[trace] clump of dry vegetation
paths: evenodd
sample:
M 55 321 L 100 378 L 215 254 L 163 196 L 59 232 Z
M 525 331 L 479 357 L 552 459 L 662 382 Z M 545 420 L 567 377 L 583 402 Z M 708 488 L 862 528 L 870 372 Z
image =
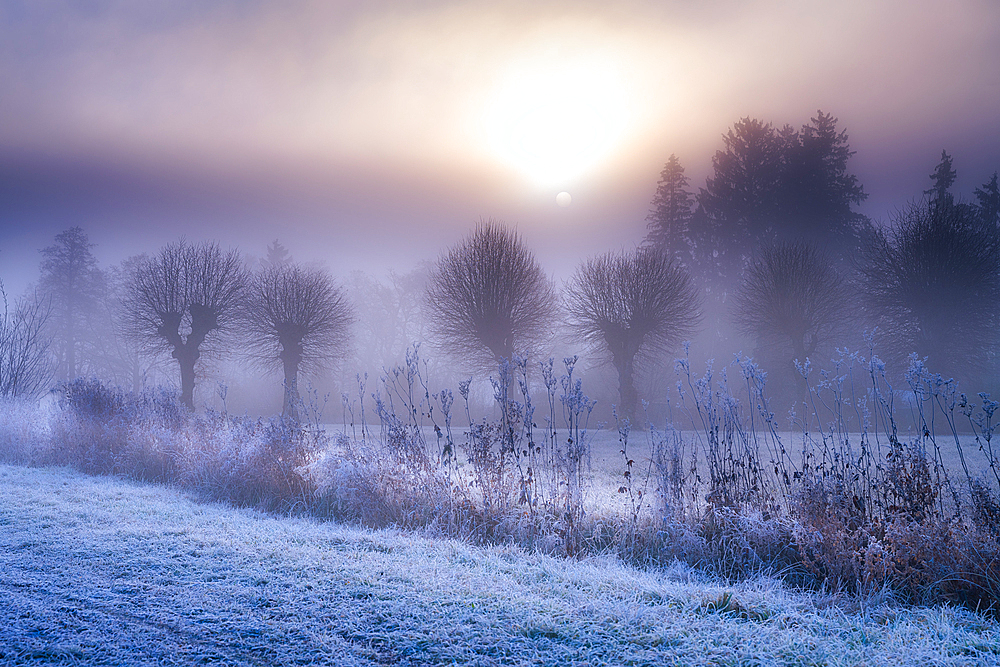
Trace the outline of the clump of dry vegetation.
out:
M 902 393 L 890 385 L 884 364 L 873 354 L 843 354 L 829 373 L 799 368 L 808 390 L 808 410 L 792 417 L 796 433 L 783 432 L 769 406 L 764 373 L 748 358 L 698 376 L 684 358 L 677 363 L 678 381 L 669 403 L 670 422 L 644 430 L 643 455 L 628 419 L 617 420 L 619 460 L 609 484 L 591 465 L 595 433 L 589 422 L 593 405 L 574 373 L 575 357 L 564 360 L 561 374 L 552 360 L 534 367 L 524 358 L 502 363 L 492 380 L 494 412 L 476 416 L 468 381 L 458 391 L 432 390 L 416 347 L 372 388 L 360 379 L 357 398 L 344 397 L 347 425 L 332 437 L 319 426 L 318 409 L 303 405 L 299 413 L 312 419 L 257 420 L 220 413 L 192 414 L 172 394 L 161 391 L 132 394 L 82 380 L 64 386 L 60 403 L 27 419 L 24 408 L 3 427 L 4 459 L 21 463 L 68 464 L 89 472 L 171 483 L 235 504 L 339 519 L 374 527 L 394 526 L 486 544 L 514 544 L 543 553 L 570 556 L 614 553 L 627 562 L 663 568 L 678 559 L 731 580 L 776 573 L 798 586 L 862 593 L 886 589 L 913 603 L 949 602 L 995 612 L 1000 596 L 1000 464 L 992 448 L 997 403 L 984 393 L 974 402 L 914 357 Z M 907 432 L 899 420 L 903 399 L 915 427 Z M 732 389 L 727 374 L 734 369 L 741 392 Z

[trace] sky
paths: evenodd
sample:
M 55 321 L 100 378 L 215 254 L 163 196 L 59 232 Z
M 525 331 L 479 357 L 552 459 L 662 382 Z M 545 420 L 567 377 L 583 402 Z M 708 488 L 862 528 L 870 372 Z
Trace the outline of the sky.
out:
M 213 240 L 258 255 L 277 237 L 298 260 L 324 262 L 334 273 L 404 271 L 435 257 L 466 234 L 479 218 L 495 217 L 515 225 L 543 263 L 559 279 L 588 255 L 641 243 L 659 172 L 671 152 L 679 157 L 695 187 L 703 184 L 726 130 L 742 116 L 799 127 L 820 109 L 837 117 L 856 153 L 850 165 L 870 195 L 861 211 L 880 220 L 922 192 L 944 148 L 954 157 L 958 194 L 968 196 L 1000 166 L 1000 9 L 997 0 L 693 1 L 480 2 L 108 0 L 3 0 L 0 4 L 0 276 L 13 292 L 38 278 L 39 250 L 69 226 L 86 229 L 103 266 L 176 240 Z

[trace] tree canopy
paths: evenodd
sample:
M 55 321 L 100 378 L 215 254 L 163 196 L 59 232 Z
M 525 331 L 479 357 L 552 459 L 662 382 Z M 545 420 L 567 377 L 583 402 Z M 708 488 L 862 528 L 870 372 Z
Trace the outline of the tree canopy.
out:
M 490 219 L 479 223 L 473 232 L 440 258 L 432 274 L 426 294 L 427 308 L 431 332 L 445 351 L 460 355 L 481 367 L 492 367 L 503 358 L 511 360 L 515 353 L 522 353 L 549 336 L 556 300 L 552 284 L 519 235 L 501 222 Z
M 607 253 L 588 260 L 579 266 L 566 288 L 566 308 L 571 329 L 580 340 L 609 356 L 619 375 L 619 392 L 621 413 L 635 423 L 638 395 L 634 381 L 636 367 L 669 350 L 693 333 L 700 318 L 699 310 L 700 298 L 691 278 L 681 266 L 660 250 L 645 247 L 630 253 Z
M 857 178 L 848 171 L 848 161 L 854 153 L 849 149 L 847 130 L 837 130 L 837 118 L 821 111 L 798 131 L 787 125 L 780 129 L 756 119 L 742 118 L 723 137 L 724 149 L 716 152 L 712 162 L 714 170 L 696 196 L 697 206 L 690 224 L 689 243 L 697 272 L 711 281 L 728 283 L 734 278 L 755 247 L 781 242 L 804 241 L 821 245 L 840 257 L 848 254 L 856 242 L 858 227 L 865 219 L 852 209 L 867 197 Z

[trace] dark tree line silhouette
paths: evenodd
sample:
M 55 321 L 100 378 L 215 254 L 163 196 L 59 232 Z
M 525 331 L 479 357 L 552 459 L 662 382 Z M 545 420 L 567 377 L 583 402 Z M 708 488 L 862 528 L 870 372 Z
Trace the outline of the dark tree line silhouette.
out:
M 652 204 L 647 243 L 681 260 L 708 290 L 718 319 L 732 319 L 740 331 L 754 341 L 756 355 L 781 370 L 777 378 L 799 378 L 791 362 L 831 352 L 834 345 L 861 329 L 876 330 L 881 353 L 901 365 L 913 351 L 943 372 L 988 382 L 997 369 L 997 291 L 1000 278 L 1000 193 L 996 175 L 974 191 L 974 202 L 958 200 L 951 191 L 958 177 L 951 156 L 944 150 L 921 200 L 905 206 L 885 223 L 868 220 L 853 209 L 867 196 L 847 164 L 853 152 L 833 116 L 821 112 L 798 131 L 744 117 L 723 136 L 724 148 L 713 157 L 713 171 L 697 194 L 692 193 L 679 160 L 672 154 L 663 169 Z
M 736 283 L 742 267 L 754 248 L 779 242 L 803 241 L 822 245 L 835 255 L 849 255 L 865 218 L 852 209 L 867 197 L 862 186 L 848 168 L 851 152 L 846 131 L 837 129 L 837 119 L 821 111 L 798 131 L 788 126 L 780 129 L 756 119 L 742 118 L 723 137 L 724 147 L 712 159 L 713 171 L 696 195 L 688 191 L 683 169 L 673 155 L 661 175 L 649 219 L 651 226 L 650 242 L 680 256 L 703 282 L 717 289 L 725 289 Z
M 906 205 L 885 223 L 868 220 L 855 210 L 867 195 L 848 165 L 853 152 L 836 118 L 821 111 L 799 130 L 744 117 L 727 130 L 704 185 L 695 192 L 677 156 L 671 154 L 662 170 L 649 213 L 647 241 L 641 249 L 601 254 L 582 261 L 560 295 L 519 234 L 499 221 L 485 220 L 441 257 L 425 276 L 409 280 L 424 297 L 417 299 L 396 289 L 386 303 L 388 319 L 405 310 L 402 337 L 427 332 L 440 349 L 483 370 L 523 353 L 546 353 L 561 332 L 571 344 L 583 343 L 618 372 L 620 413 L 634 420 L 640 392 L 635 380 L 655 362 L 664 362 L 684 338 L 695 334 L 707 311 L 715 330 L 729 323 L 753 343 L 754 355 L 772 365 L 779 381 L 794 385 L 795 362 L 827 354 L 863 330 L 877 327 L 881 355 L 900 363 L 913 351 L 943 372 L 986 381 L 997 374 L 1000 282 L 1000 187 L 995 173 L 966 200 L 953 194 L 957 175 L 952 157 L 944 150 L 921 200 Z M 0 386 L 8 395 L 39 390 L 53 373 L 62 381 L 88 374 L 130 377 L 134 387 L 143 373 L 139 359 L 162 352 L 176 363 L 183 402 L 191 407 L 201 358 L 237 347 L 245 359 L 282 373 L 285 387 L 282 413 L 295 419 L 300 372 L 317 372 L 347 349 L 353 312 L 345 293 L 326 272 L 298 265 L 276 239 L 262 261 L 249 264 L 235 250 L 181 241 L 131 259 L 113 272 L 100 272 L 84 230 L 72 226 L 43 250 L 38 293 L 5 310 Z M 31 373 L 14 372 L 16 356 Z M 357 293 L 376 294 L 371 285 Z M 381 359 L 393 352 L 379 348 Z

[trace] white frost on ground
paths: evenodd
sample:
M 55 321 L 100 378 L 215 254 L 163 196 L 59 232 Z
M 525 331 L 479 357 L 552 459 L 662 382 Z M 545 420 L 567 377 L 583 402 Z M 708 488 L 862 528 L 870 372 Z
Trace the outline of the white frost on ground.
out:
M 456 541 L 423 539 L 395 531 L 370 531 L 303 519 L 276 518 L 198 501 L 174 489 L 82 475 L 69 470 L 0 466 L 0 664 L 94 664 L 369 665 L 381 664 L 738 665 L 1000 665 L 1000 625 L 968 611 L 946 608 L 906 609 L 883 604 L 857 607 L 838 598 L 797 593 L 767 579 L 728 588 L 681 568 L 658 574 L 633 570 L 608 559 L 565 561 L 509 548 L 479 549 Z

